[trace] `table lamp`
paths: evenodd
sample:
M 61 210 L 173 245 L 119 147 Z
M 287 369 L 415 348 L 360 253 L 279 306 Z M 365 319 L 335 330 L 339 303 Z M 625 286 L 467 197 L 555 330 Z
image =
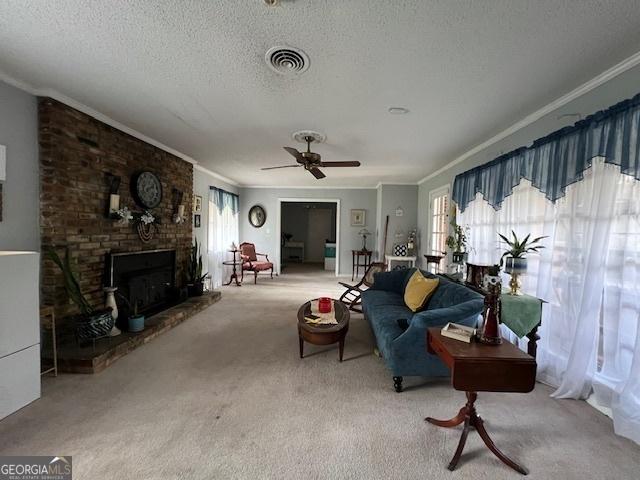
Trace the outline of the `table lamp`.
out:
M 371 235 L 371 231 L 370 233 L 366 228 L 359 230 L 358 234 L 363 237 L 363 244 L 362 249 L 363 251 L 367 251 L 366 244 L 366 240 L 368 235 Z

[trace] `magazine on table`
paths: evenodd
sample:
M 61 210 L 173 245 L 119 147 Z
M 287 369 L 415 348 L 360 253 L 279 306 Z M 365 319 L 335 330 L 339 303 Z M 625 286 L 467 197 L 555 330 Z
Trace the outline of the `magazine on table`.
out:
M 468 343 L 471 343 L 476 334 L 476 329 L 463 325 L 453 323 L 449 322 L 442 328 L 441 333 L 444 336 L 450 338 Z

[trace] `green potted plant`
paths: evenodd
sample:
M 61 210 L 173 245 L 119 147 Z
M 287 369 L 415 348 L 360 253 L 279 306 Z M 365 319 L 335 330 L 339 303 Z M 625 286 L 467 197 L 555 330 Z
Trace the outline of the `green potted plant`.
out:
M 530 240 L 530 234 L 520 240 L 512 229 L 512 240 L 501 234 L 497 235 L 506 243 L 508 247 L 504 252 L 500 260 L 500 266 L 505 265 L 505 272 L 511 274 L 510 289 L 510 295 L 520 295 L 520 283 L 519 276 L 527 271 L 527 262 L 526 255 L 531 252 L 536 252 L 545 247 L 538 243 L 543 239 L 548 237 L 544 236 L 538 237 Z
M 467 235 L 469 228 L 467 227 L 463 227 L 457 224 L 454 219 L 451 223 L 453 227 L 453 234 L 448 236 L 445 243 L 447 247 L 451 249 L 452 253 L 452 262 L 456 264 L 462 264 L 466 258 L 468 241 Z
M 114 325 L 114 319 L 111 313 L 112 308 L 95 309 L 91 306 L 83 294 L 78 281 L 71 265 L 70 255 L 67 247 L 64 262 L 53 248 L 49 248 L 45 250 L 45 255 L 57 265 L 62 271 L 65 289 L 72 302 L 78 307 L 80 314 L 75 317 L 75 330 L 77 341 L 93 340 L 103 337 L 108 336 Z
M 204 279 L 208 273 L 202 273 L 203 265 L 202 257 L 197 239 L 191 249 L 191 253 L 188 260 L 187 275 L 187 285 L 189 296 L 202 296 L 204 291 Z
M 127 319 L 127 331 L 132 332 L 140 332 L 144 330 L 145 324 L 145 315 L 141 315 L 138 311 L 140 303 L 139 299 L 132 305 L 126 297 L 119 293 L 117 295 L 126 303 L 127 307 L 127 311 L 129 315 Z

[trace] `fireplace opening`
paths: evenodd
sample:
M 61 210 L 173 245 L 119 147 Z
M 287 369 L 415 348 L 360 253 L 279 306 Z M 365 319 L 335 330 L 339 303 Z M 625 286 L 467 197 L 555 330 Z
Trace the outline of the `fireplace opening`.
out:
M 174 305 L 179 303 L 180 294 L 176 286 L 176 251 L 172 249 L 157 250 L 123 253 L 114 253 L 107 256 L 107 284 L 118 288 L 116 298 L 119 314 L 118 324 L 133 314 L 133 305 L 138 305 L 138 313 L 150 316 Z M 131 310 L 122 298 L 126 298 L 131 306 Z

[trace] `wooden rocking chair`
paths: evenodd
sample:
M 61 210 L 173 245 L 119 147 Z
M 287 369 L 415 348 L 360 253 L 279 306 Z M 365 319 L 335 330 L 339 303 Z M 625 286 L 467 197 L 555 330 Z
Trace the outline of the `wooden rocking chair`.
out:
M 361 280 L 357 284 L 352 285 L 342 282 L 337 282 L 347 289 L 340 298 L 339 301 L 346 305 L 349 310 L 359 313 L 362 313 L 361 304 L 361 294 L 373 285 L 374 279 L 374 274 L 385 271 L 386 269 L 386 263 L 377 262 L 379 263 L 374 262 L 369 266 Z

